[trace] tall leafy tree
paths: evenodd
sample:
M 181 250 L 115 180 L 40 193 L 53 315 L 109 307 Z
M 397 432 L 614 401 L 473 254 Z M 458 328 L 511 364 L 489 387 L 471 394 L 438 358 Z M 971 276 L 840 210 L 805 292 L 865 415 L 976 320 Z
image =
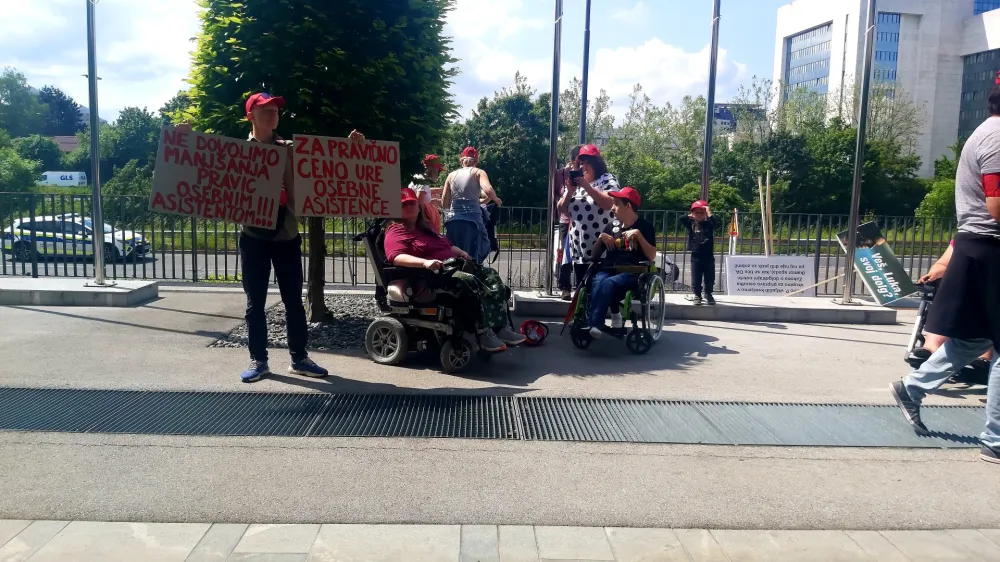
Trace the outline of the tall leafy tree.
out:
M 44 122 L 41 134 L 48 136 L 71 136 L 82 130 L 84 126 L 82 119 L 81 107 L 69 96 L 59 89 L 52 86 L 46 86 L 39 91 L 38 99 L 48 107 L 44 118 Z
M 47 112 L 47 108 L 30 88 L 25 75 L 12 68 L 6 68 L 0 75 L 0 129 L 5 129 L 15 138 L 40 133 L 43 129 Z
M 140 168 L 155 159 L 161 120 L 145 108 L 125 107 L 113 124 L 101 126 L 100 141 L 100 171 L 102 183 L 110 180 L 113 176 L 115 169 L 124 168 L 131 160 L 136 160 Z M 73 170 L 90 170 L 90 141 L 88 129 L 78 134 L 78 146 L 74 151 L 63 158 L 63 165 Z
M 341 0 L 337 2 L 318 2 L 311 0 L 200 0 L 202 26 L 191 72 L 191 106 L 186 114 L 197 129 L 234 136 L 245 136 L 247 131 L 243 103 L 251 93 L 262 90 L 285 96 L 289 103 L 280 126 L 282 134 L 304 133 L 344 136 L 355 127 L 372 139 L 400 141 L 403 177 L 419 170 L 422 155 L 439 144 L 456 109 L 447 91 L 452 77 L 450 46 L 443 33 L 446 12 L 453 7 L 454 0 Z M 328 317 L 323 302 L 325 238 L 322 220 L 310 221 L 309 318 L 315 322 Z
M 57 144 L 49 138 L 39 135 L 33 135 L 13 140 L 13 145 L 18 154 L 24 159 L 38 162 L 41 169 L 46 170 L 59 170 L 61 163 L 62 153 Z
M 175 123 L 178 118 L 183 119 L 185 114 L 190 109 L 191 101 L 187 90 L 180 91 L 161 107 L 158 112 L 164 124 L 169 125 Z

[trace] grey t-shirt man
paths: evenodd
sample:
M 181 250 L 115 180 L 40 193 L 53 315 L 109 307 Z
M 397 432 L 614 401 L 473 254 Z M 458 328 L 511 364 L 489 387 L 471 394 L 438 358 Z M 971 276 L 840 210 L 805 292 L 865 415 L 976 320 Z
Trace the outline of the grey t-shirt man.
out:
M 986 203 L 986 197 L 999 197 L 1000 193 L 986 193 L 983 175 L 1000 173 L 1000 117 L 995 116 L 988 119 L 976 129 L 966 142 L 957 169 L 955 194 L 959 231 L 1000 238 L 1000 224 L 989 213 Z

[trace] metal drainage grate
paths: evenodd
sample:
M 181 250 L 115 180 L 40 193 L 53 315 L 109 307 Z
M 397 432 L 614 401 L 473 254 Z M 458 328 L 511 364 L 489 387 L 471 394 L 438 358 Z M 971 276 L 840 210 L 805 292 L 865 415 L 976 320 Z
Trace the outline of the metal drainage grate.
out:
M 0 430 L 177 435 L 345 437 L 398 437 L 504 439 L 520 440 L 739 445 L 894 447 L 975 447 L 985 419 L 981 407 L 925 407 L 921 413 L 928 426 L 940 431 L 924 438 L 915 435 L 903 421 L 896 406 L 714 402 L 434 395 L 359 395 L 306 393 L 158 392 L 140 391 L 0 388 Z
M 917 436 L 902 419 L 901 414 L 895 406 L 863 405 L 702 402 L 643 400 L 550 398 L 517 398 L 526 440 L 701 444 L 803 446 L 910 447 L 978 447 L 978 435 L 984 426 L 985 414 L 980 407 L 924 407 L 921 414 L 928 427 L 941 429 L 925 437 Z

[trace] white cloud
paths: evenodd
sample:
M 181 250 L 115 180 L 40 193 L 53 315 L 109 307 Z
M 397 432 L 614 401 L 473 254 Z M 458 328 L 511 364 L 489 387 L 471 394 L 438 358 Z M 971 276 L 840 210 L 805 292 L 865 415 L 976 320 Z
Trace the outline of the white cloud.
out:
M 190 41 L 199 31 L 197 0 L 101 0 L 96 6 L 97 72 L 101 79 L 99 83 L 99 104 L 102 118 L 113 119 L 122 108 L 129 106 L 145 106 L 154 112 L 179 90 L 184 88 L 194 44 Z M 14 2 L 4 7 L 5 17 L 0 26 L 0 49 L 6 54 L 3 64 L 13 66 L 26 75 L 30 84 L 36 87 L 52 85 L 62 89 L 83 105 L 88 105 L 87 65 L 86 16 L 85 4 L 79 0 L 47 0 L 40 1 Z
M 636 25 L 644 23 L 650 17 L 650 11 L 646 5 L 640 0 L 631 9 L 620 8 L 615 11 L 612 16 L 613 19 Z
M 448 14 L 446 32 L 459 40 L 488 41 L 493 42 L 504 40 L 525 30 L 541 30 L 552 23 L 550 19 L 535 17 L 525 17 L 520 14 L 525 5 L 524 0 L 457 0 L 455 9 Z

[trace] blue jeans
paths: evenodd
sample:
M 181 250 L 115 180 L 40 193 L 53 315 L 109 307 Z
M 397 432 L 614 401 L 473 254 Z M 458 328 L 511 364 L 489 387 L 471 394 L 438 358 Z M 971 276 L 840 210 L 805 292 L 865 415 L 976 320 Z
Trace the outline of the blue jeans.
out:
M 966 366 L 985 352 L 994 347 L 993 342 L 987 339 L 962 340 L 951 338 L 937 350 L 917 369 L 908 374 L 903 381 L 908 394 L 915 403 L 920 404 L 928 391 L 936 390 L 954 374 Z M 986 429 L 980 436 L 983 443 L 993 448 L 1000 448 L 1000 373 L 1000 353 L 995 352 L 991 360 L 986 409 Z
M 604 325 L 608 310 L 611 305 L 620 302 L 625 296 L 627 291 L 637 289 L 639 276 L 635 273 L 615 273 L 611 271 L 599 271 L 594 274 L 591 284 L 589 315 L 589 327 L 598 327 Z

